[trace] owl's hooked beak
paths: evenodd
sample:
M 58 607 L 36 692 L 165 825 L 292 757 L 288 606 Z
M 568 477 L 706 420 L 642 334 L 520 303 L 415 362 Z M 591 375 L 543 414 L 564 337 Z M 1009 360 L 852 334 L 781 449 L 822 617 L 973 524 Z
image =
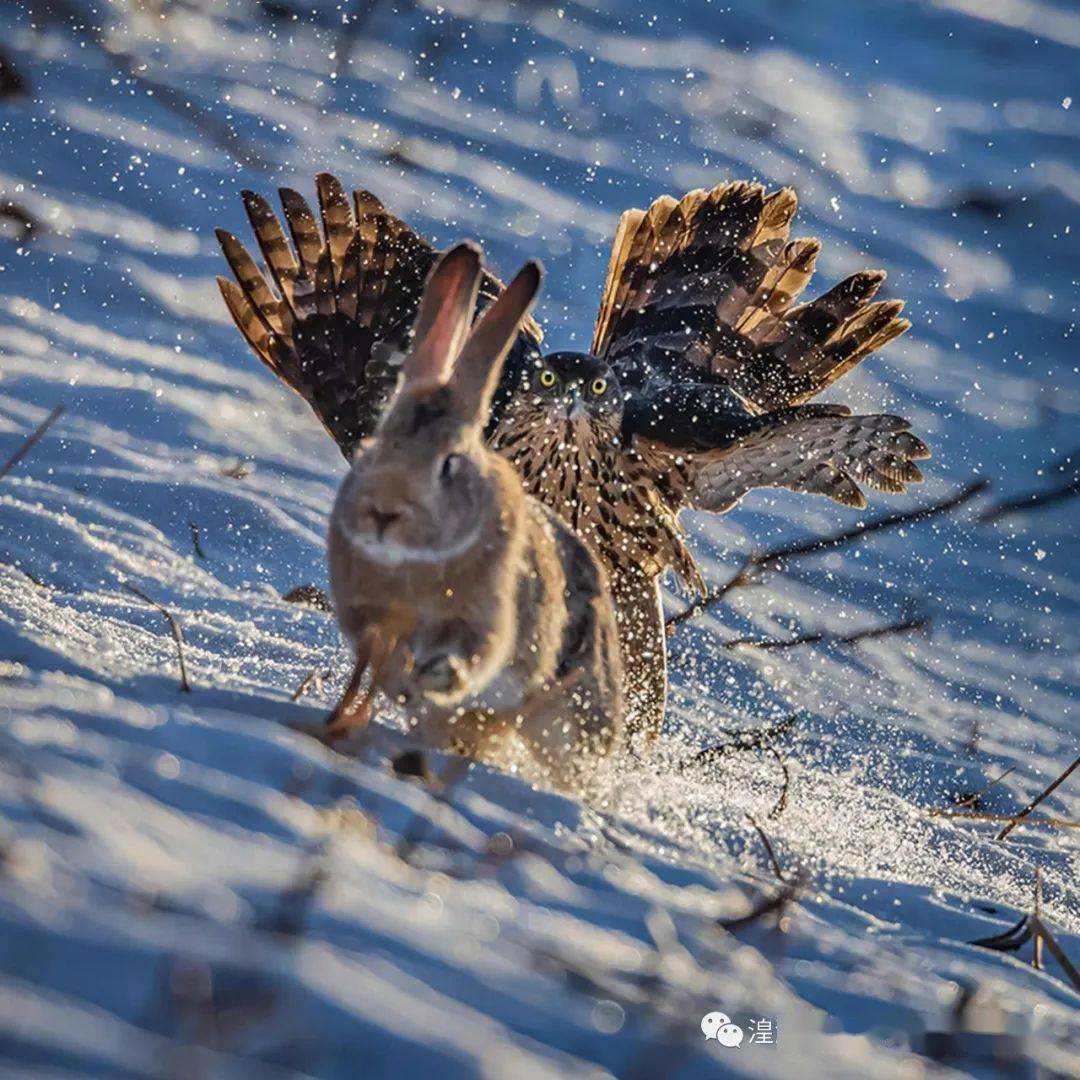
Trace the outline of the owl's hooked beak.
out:
M 567 419 L 571 422 L 584 421 L 588 419 L 589 415 L 587 407 L 583 399 L 579 393 L 575 392 L 570 397 L 567 408 Z

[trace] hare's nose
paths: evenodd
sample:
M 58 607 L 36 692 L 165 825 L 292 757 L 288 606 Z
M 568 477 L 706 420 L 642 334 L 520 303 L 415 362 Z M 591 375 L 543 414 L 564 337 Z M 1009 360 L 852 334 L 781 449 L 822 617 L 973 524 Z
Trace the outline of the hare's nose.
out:
M 374 524 L 379 541 L 381 540 L 387 528 L 402 516 L 400 513 L 393 511 L 382 511 L 375 507 L 369 508 L 369 515 Z

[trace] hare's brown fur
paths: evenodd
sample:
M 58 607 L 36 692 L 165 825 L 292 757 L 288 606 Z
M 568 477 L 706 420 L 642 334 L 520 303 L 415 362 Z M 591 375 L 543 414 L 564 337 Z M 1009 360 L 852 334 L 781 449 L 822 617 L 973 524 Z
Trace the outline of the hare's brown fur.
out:
M 608 752 L 622 727 L 621 668 L 613 608 L 604 572 L 586 547 L 552 514 L 525 493 L 514 467 L 484 446 L 482 430 L 503 356 L 536 291 L 538 272 L 526 268 L 469 334 L 480 264 L 476 250 L 462 245 L 443 258 L 431 274 L 402 386 L 373 438 L 362 446 L 336 500 L 329 536 L 330 581 L 339 625 L 357 653 L 358 669 L 371 663 L 371 683 L 414 716 L 426 740 L 500 763 L 522 743 L 556 783 L 569 783 L 584 755 Z M 338 710 L 336 726 L 349 727 L 347 710 Z

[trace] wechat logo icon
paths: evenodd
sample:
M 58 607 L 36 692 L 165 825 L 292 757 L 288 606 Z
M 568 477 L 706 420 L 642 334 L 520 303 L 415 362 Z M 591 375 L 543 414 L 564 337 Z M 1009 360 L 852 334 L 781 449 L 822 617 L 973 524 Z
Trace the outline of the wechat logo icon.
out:
M 732 1022 L 729 1016 L 722 1012 L 714 1011 L 705 1015 L 701 1021 L 701 1029 L 707 1040 L 714 1039 L 724 1046 L 736 1048 L 740 1047 L 743 1041 L 744 1035 L 742 1028 Z

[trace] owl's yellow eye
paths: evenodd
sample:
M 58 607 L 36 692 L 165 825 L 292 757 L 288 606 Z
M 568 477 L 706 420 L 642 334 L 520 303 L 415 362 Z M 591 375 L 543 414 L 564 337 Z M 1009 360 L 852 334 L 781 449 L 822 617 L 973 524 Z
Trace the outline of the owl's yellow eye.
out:
M 543 368 L 539 375 L 539 382 L 542 387 L 547 388 L 553 387 L 557 381 L 555 373 L 551 369 Z
M 601 396 L 606 392 L 607 386 L 607 381 L 603 378 L 596 378 L 591 383 L 590 388 L 592 393 L 597 396 Z

